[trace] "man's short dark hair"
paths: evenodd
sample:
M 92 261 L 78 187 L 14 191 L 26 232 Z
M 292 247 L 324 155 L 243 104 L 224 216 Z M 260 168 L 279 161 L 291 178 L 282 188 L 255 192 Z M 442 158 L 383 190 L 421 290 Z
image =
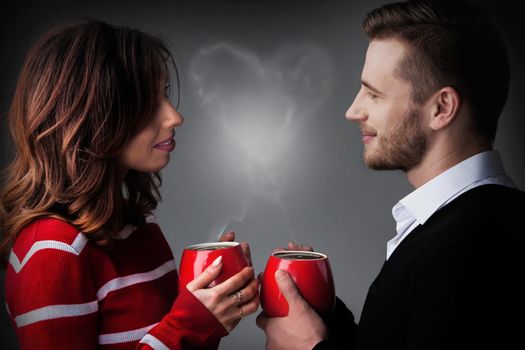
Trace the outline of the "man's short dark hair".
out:
M 413 91 L 413 99 L 417 102 L 422 102 L 439 89 L 446 86 L 453 87 L 460 95 L 463 101 L 467 101 L 473 110 L 475 127 L 481 136 L 492 142 L 495 137 L 498 119 L 507 100 L 510 77 L 510 70 L 507 51 L 497 28 L 493 25 L 485 8 L 459 0 L 415 0 L 404 2 L 388 4 L 371 11 L 364 19 L 362 25 L 363 30 L 370 39 L 396 38 L 408 45 L 409 52 L 403 60 L 399 68 L 400 75 L 411 83 Z

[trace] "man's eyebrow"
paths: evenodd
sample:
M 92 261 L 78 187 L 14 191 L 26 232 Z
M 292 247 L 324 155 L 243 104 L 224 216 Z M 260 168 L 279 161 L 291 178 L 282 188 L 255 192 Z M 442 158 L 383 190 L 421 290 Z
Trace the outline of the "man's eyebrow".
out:
M 380 95 L 384 95 L 385 94 L 378 89 L 374 87 L 369 83 L 363 80 L 362 79 L 361 84 L 364 86 L 375 93 Z

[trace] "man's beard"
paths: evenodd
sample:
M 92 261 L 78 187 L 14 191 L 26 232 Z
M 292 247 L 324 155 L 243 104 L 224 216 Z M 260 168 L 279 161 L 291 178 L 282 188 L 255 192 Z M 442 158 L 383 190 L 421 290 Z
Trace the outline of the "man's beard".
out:
M 365 146 L 364 155 L 364 161 L 368 167 L 377 170 L 402 170 L 406 172 L 418 165 L 427 149 L 427 143 L 426 136 L 421 126 L 421 117 L 416 110 L 410 110 L 400 123 L 394 126 L 389 132 L 384 135 L 378 135 L 376 141 L 376 145 Z

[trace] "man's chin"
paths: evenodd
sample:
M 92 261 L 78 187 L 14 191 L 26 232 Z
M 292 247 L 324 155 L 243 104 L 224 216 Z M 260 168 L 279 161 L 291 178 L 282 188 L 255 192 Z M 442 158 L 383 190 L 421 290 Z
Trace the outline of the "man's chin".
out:
M 367 167 L 374 170 L 401 170 L 405 172 L 407 171 L 406 167 L 403 167 L 402 165 L 392 162 L 391 160 L 383 159 L 380 157 L 367 156 L 365 153 L 364 157 L 364 161 Z

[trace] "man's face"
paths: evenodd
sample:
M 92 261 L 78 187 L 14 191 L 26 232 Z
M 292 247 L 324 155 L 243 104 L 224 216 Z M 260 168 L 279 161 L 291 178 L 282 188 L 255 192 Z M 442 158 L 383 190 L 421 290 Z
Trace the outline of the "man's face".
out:
M 401 78 L 397 69 L 407 49 L 400 41 L 393 39 L 371 40 L 362 73 L 362 82 L 360 90 L 346 114 L 347 119 L 359 122 L 364 146 L 364 162 L 371 168 L 379 170 L 389 170 L 400 169 L 406 172 L 418 165 L 426 151 L 428 131 L 423 123 L 423 116 L 420 107 L 413 102 L 411 97 L 412 91 L 409 82 Z

